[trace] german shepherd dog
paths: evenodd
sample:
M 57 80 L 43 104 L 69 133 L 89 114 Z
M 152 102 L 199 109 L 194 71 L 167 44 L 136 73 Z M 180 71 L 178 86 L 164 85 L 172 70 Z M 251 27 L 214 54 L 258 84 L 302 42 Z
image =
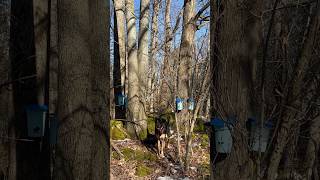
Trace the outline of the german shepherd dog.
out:
M 170 129 L 169 128 L 169 121 L 168 121 L 160 116 L 155 119 L 155 134 L 157 141 L 157 153 L 160 158 L 163 158 L 164 156 L 164 150 L 166 146 L 167 148 L 168 142 L 168 137 Z

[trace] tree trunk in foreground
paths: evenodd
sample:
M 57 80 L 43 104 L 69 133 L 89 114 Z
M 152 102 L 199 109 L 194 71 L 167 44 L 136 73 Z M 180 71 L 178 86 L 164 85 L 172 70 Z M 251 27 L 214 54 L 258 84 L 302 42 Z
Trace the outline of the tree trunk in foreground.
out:
M 101 114 L 106 114 L 108 110 L 108 102 L 103 102 L 106 105 L 101 105 L 99 101 L 92 97 L 92 88 L 97 91 L 101 90 L 101 87 L 92 82 L 93 75 L 92 71 L 100 61 L 103 65 L 101 69 L 106 70 L 106 66 L 101 58 L 108 62 L 108 58 L 100 50 L 109 46 L 105 36 L 107 31 L 101 32 L 102 25 L 109 29 L 108 24 L 103 24 L 102 20 L 93 19 L 89 16 L 93 11 L 99 15 L 97 18 L 103 18 L 107 21 L 107 14 L 101 13 L 108 10 L 108 8 L 102 10 L 99 8 L 108 7 L 97 2 L 82 0 L 58 0 L 58 27 L 59 41 L 58 45 L 59 49 L 58 92 L 58 119 L 59 123 L 58 136 L 58 141 L 56 151 L 56 158 L 54 179 L 60 180 L 69 179 L 98 179 L 107 177 L 108 171 L 107 161 L 109 156 L 107 129 L 108 120 L 102 125 L 101 121 L 107 120 L 107 116 L 101 117 Z M 94 75 L 100 75 L 96 78 L 105 77 L 98 68 Z M 108 81 L 106 82 L 99 82 L 103 88 L 108 86 Z M 96 52 L 91 52 L 91 47 L 94 43 L 96 47 Z M 104 89 L 97 95 L 101 96 L 105 91 L 110 89 Z M 98 53 L 93 56 L 95 59 L 93 62 L 91 54 Z M 104 53 L 109 53 L 107 48 Z M 101 102 L 105 100 L 105 98 L 101 98 Z M 99 28 L 92 31 L 92 28 Z M 97 120 L 98 115 L 101 119 Z M 102 150 L 105 154 L 101 155 Z M 109 73 L 107 71 L 102 73 Z
M 93 87 L 92 92 L 93 104 L 93 122 L 94 127 L 92 152 L 92 159 L 91 161 L 92 165 L 91 169 L 92 175 L 91 179 L 110 179 L 110 135 L 109 131 L 110 127 L 110 115 L 109 111 L 110 107 L 110 90 L 110 62 L 109 39 L 110 13 L 110 6 L 109 1 L 94 0 L 90 0 L 89 10 L 90 14 L 91 38 L 91 45 L 92 79 Z
M 0 25 L 0 74 L 1 72 L 0 81 L 0 179 L 5 179 L 12 180 L 16 179 L 15 152 L 15 141 L 7 137 L 15 138 L 14 133 L 13 116 L 13 107 L 12 90 L 12 86 L 8 85 L 2 86 L 3 83 L 10 81 L 11 77 L 11 70 L 9 50 L 10 48 L 9 42 L 10 38 L 10 26 L 11 4 L 11 0 L 3 0 L 0 5 L 0 13 L 1 11 L 0 20 L 1 24 Z

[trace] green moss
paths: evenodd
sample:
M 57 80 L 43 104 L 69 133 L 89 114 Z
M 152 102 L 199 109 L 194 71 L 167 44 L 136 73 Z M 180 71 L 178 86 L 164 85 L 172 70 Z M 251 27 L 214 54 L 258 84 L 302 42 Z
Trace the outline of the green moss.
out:
M 210 175 L 210 164 L 206 163 L 204 163 L 199 166 L 201 167 L 198 167 L 198 169 L 201 175 L 202 174 L 204 176 Z
M 154 134 L 155 134 L 155 118 L 153 117 L 148 117 L 147 122 L 147 126 L 149 133 Z
M 118 153 L 114 152 L 112 152 L 112 159 L 120 159 L 120 157 Z
M 124 148 L 122 151 L 123 156 L 124 154 L 124 159 L 128 161 L 129 160 L 133 160 L 135 156 L 135 153 L 133 149 L 129 148 Z
M 198 119 L 197 117 L 196 122 L 194 129 L 194 132 L 205 132 L 205 128 L 203 119 L 199 118 Z
M 156 161 L 157 159 L 156 155 L 150 152 L 145 152 L 141 150 L 134 150 L 130 148 L 124 148 L 122 151 L 122 152 L 124 156 L 125 160 L 134 160 L 139 162 L 150 161 Z
M 114 140 L 124 140 L 122 139 L 128 138 L 128 136 L 125 129 L 123 127 L 122 122 L 114 120 L 111 120 L 111 138 Z
M 209 136 L 206 134 L 202 134 L 201 137 L 201 147 L 205 147 L 209 146 Z
M 147 138 L 147 130 L 143 130 L 139 132 L 141 133 L 138 134 L 140 140 L 143 140 Z
M 145 166 L 147 165 L 142 164 L 140 166 L 139 164 L 136 168 L 136 175 L 139 177 L 143 177 L 149 175 L 153 172 L 153 169 L 149 167 Z

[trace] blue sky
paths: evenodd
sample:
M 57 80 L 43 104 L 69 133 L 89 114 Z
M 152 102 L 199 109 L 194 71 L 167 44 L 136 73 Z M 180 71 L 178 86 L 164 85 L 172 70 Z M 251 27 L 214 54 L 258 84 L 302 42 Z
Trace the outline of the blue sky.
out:
M 182 10 L 183 6 L 184 0 L 171 0 L 171 20 L 172 18 L 171 25 L 172 28 L 175 25 L 176 19 L 180 11 Z M 162 42 L 164 38 L 163 36 L 164 34 L 164 22 L 165 0 L 162 0 L 162 8 L 160 8 L 160 10 L 158 22 L 159 26 L 158 25 L 159 33 L 158 41 Z M 196 32 L 195 42 L 196 44 L 200 42 L 199 39 L 202 39 L 204 35 L 208 34 L 209 30 L 209 22 L 208 24 Z M 178 47 L 180 43 L 181 35 L 182 28 L 180 27 L 176 34 L 176 35 L 174 39 L 174 47 Z M 139 16 L 140 8 L 140 0 L 134 0 L 135 6 L 135 14 L 138 18 Z M 196 12 L 209 0 L 196 0 Z M 139 20 L 137 19 L 136 23 L 137 27 L 137 33 L 139 30 Z M 209 9 L 205 12 L 207 16 L 208 15 L 210 10 Z M 159 54 L 160 58 L 162 53 L 160 50 Z M 180 24 L 180 26 L 182 22 L 182 18 Z M 152 4 L 153 0 L 151 0 Z

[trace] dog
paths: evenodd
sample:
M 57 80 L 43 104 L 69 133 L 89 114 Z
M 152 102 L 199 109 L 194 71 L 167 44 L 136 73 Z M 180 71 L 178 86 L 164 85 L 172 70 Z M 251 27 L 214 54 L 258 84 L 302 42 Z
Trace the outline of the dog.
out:
M 169 121 L 168 121 L 160 116 L 160 117 L 155 118 L 155 134 L 157 141 L 157 153 L 160 158 L 163 158 L 164 156 L 164 150 L 168 145 L 168 138 L 170 131 L 169 125 Z

